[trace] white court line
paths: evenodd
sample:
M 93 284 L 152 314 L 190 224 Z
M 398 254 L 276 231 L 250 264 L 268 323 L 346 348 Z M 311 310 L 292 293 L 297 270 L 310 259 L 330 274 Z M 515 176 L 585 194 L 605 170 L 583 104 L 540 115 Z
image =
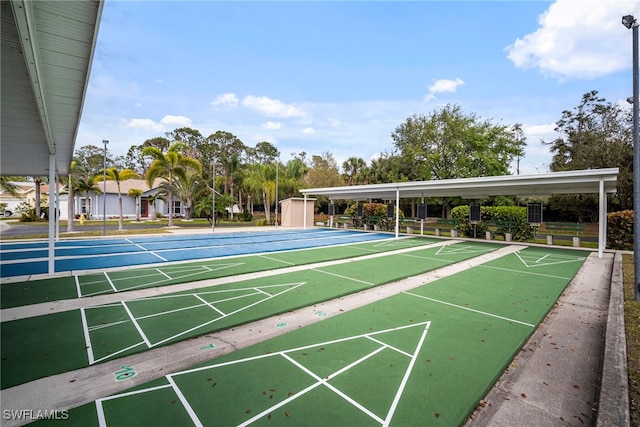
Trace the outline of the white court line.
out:
M 486 265 L 479 265 L 478 267 L 488 268 L 493 269 L 522 274 L 539 276 L 543 277 L 554 278 L 559 279 L 570 280 L 573 278 L 552 275 L 540 273 L 535 273 L 535 272 L 510 269 L 498 267 Z
M 546 255 L 539 259 L 534 262 L 538 263 L 548 257 L 551 254 L 546 254 Z
M 362 405 L 344 393 L 328 382 L 332 379 L 376 355 L 387 348 L 386 345 L 384 345 L 375 350 L 337 371 L 324 378 L 319 377 L 313 372 L 286 354 L 281 355 L 313 378 L 321 384 L 327 387 L 351 404 L 378 422 L 383 423 L 382 419 Z
M 145 253 L 148 253 L 164 261 L 164 262 L 168 262 L 169 261 L 165 258 L 157 254 L 156 251 L 148 251 Z M 192 247 L 191 249 L 193 249 Z
M 132 322 L 145 343 L 148 347 L 152 347 L 151 343 L 150 342 L 144 333 L 144 332 L 129 309 L 126 303 L 126 301 L 121 301 L 121 305 L 122 305 L 129 316 Z
M 535 325 L 528 323 L 509 318 L 478 310 L 443 301 L 405 291 L 402 293 L 409 295 L 442 304 L 465 310 L 492 317 L 516 323 L 535 328 Z
M 257 288 L 252 288 L 254 289 L 258 292 L 263 294 L 267 296 L 271 296 L 271 294 L 267 293 L 268 292 L 262 290 L 262 289 L 255 287 Z
M 90 327 L 88 331 L 94 331 L 102 329 L 113 326 L 116 326 L 120 324 L 128 323 L 131 321 L 129 320 L 123 320 L 121 321 L 113 322 L 106 324 L 102 324 Z
M 220 310 L 213 305 L 213 304 L 208 302 L 201 297 L 197 294 L 193 294 L 193 296 L 203 302 L 203 303 L 211 308 L 222 316 L 226 315 L 225 314 L 225 313 Z
M 91 366 L 94 362 L 94 357 L 93 352 L 91 346 L 91 342 L 88 325 L 86 317 L 85 309 L 80 307 L 80 312 L 81 316 L 83 332 L 85 340 L 86 348 L 88 356 L 89 364 Z
M 143 341 L 137 343 L 125 348 L 113 353 L 111 353 L 99 359 L 96 359 L 94 363 L 98 363 L 118 355 L 138 346 L 145 344 Z
M 294 286 L 272 296 L 248 305 L 222 316 L 212 320 L 206 322 L 186 330 L 157 342 L 152 346 L 156 346 L 181 336 L 208 325 L 232 315 L 250 308 L 254 306 L 269 300 L 294 289 L 306 283 L 307 282 L 302 282 Z
M 169 382 L 174 390 L 180 401 L 189 415 L 192 421 L 196 427 L 202 427 L 203 425 L 197 416 L 195 412 L 173 379 L 167 375 L 166 378 Z
M 80 298 L 82 297 L 82 293 L 80 287 L 79 279 L 78 275 L 74 275 L 74 278 L 76 286 L 77 294 L 78 298 Z
M 426 321 L 418 323 L 401 326 L 384 330 L 346 337 L 328 341 L 317 343 L 307 345 L 289 349 L 278 352 L 268 353 L 242 359 L 189 369 L 171 374 L 173 376 L 195 373 L 200 371 L 252 361 L 281 354 L 301 351 L 321 346 L 327 346 L 333 344 L 340 343 L 362 338 L 410 328 L 430 324 L 430 321 Z
M 167 279 L 172 280 L 172 277 L 165 273 L 161 270 L 159 268 L 155 270 L 161 274 L 164 275 Z
M 357 279 L 342 275 L 335 273 L 329 272 L 314 268 L 310 270 L 314 271 L 319 272 L 349 280 L 365 284 L 370 286 L 374 286 L 375 284 L 373 283 Z
M 286 399 L 275 405 L 271 407 L 267 410 L 260 413 L 246 421 L 238 425 L 238 427 L 245 427 L 249 425 L 258 419 L 263 417 L 269 413 L 282 407 L 294 400 L 306 394 L 310 391 L 320 386 L 322 384 L 318 382 L 312 384 L 299 392 L 294 394 Z
M 405 374 L 399 387 L 383 424 L 384 426 L 388 426 L 392 419 L 399 401 L 402 395 L 413 368 L 417 359 L 417 356 L 423 344 L 428 332 L 430 326 L 430 322 L 425 328 L 421 337 L 412 356 L 411 356 L 409 365 L 406 370 Z
M 289 265 L 297 265 L 294 263 L 290 262 L 282 260 L 281 260 L 264 255 L 259 255 L 259 257 L 260 257 L 274 261 L 282 263 Z
M 406 352 L 388 344 L 384 342 L 369 336 L 364 337 L 372 341 L 389 348 L 395 351 L 408 357 L 412 357 L 412 355 Z
M 118 292 L 118 290 L 114 284 L 111 280 L 107 273 L 108 272 L 104 272 L 104 275 L 108 283 L 114 291 L 114 292 Z
M 144 251 L 147 251 L 147 249 L 139 244 L 134 242 L 127 238 L 124 239 L 124 240 L 129 243 L 135 246 L 136 246 Z

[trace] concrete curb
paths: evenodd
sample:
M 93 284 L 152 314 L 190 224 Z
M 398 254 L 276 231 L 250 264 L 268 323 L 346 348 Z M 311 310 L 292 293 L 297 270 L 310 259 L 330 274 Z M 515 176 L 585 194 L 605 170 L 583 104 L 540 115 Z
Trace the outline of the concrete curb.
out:
M 629 392 L 628 385 L 626 342 L 624 316 L 624 295 L 622 265 L 622 253 L 618 251 L 615 255 L 611 283 L 611 289 L 605 338 L 605 344 L 599 402 L 596 426 L 600 427 L 613 426 L 626 427 L 630 426 Z

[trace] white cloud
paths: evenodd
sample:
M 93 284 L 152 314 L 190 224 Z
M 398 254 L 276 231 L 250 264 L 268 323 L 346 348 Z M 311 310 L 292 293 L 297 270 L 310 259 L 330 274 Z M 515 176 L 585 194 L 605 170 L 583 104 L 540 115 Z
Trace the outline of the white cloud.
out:
M 124 124 L 126 128 L 141 130 L 148 130 L 156 132 L 161 132 L 169 128 L 184 127 L 191 127 L 192 122 L 187 116 L 165 115 L 159 122 L 155 122 L 154 120 L 146 118 L 137 118 L 131 119 Z
M 157 123 L 151 119 L 139 119 L 135 118 L 130 120 L 124 125 L 128 128 L 146 130 L 160 131 L 162 127 Z
M 433 84 L 428 88 L 429 93 L 425 96 L 424 100 L 427 101 L 436 98 L 435 94 L 439 93 L 448 92 L 454 92 L 461 86 L 465 83 L 462 79 L 456 78 L 455 80 L 445 79 L 434 80 Z
M 171 115 L 165 115 L 160 122 L 163 125 L 173 127 L 189 127 L 192 125 L 192 121 L 188 117 L 177 115 L 179 116 Z
M 637 9 L 639 3 L 616 0 L 588 0 L 584 1 L 566 0 L 557 0 L 539 18 L 539 28 L 534 32 L 526 35 L 504 49 L 517 68 L 538 68 L 542 74 L 562 80 L 575 79 L 591 79 L 613 73 L 626 68 L 630 65 L 630 50 L 631 36 L 621 23 L 621 17 Z
M 293 117 L 304 117 L 305 113 L 296 106 L 289 104 L 284 104 L 283 102 L 263 96 L 258 97 L 250 95 L 243 99 L 242 104 L 246 107 L 257 111 L 266 116 L 286 118 Z
M 268 121 L 262 125 L 263 128 L 267 130 L 279 130 L 282 126 L 283 125 L 279 122 Z
M 220 105 L 225 106 L 236 107 L 239 101 L 235 93 L 227 93 L 218 95 L 211 103 L 214 106 L 218 106 Z
M 314 129 L 310 127 L 305 127 L 307 128 L 302 129 L 301 133 L 305 135 L 311 135 L 315 134 L 315 129 Z

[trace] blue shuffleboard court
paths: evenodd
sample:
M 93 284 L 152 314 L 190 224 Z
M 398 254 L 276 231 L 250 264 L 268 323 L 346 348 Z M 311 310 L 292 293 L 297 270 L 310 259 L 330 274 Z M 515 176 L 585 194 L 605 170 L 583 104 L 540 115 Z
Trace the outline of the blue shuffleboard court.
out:
M 301 249 L 388 239 L 390 234 L 320 228 L 305 230 L 283 230 L 260 232 L 240 232 L 232 233 L 188 235 L 168 235 L 147 237 L 55 241 L 55 272 L 88 270 L 183 261 L 268 252 Z M 48 272 L 48 241 L 22 243 L 0 243 L 0 278 L 44 274 Z

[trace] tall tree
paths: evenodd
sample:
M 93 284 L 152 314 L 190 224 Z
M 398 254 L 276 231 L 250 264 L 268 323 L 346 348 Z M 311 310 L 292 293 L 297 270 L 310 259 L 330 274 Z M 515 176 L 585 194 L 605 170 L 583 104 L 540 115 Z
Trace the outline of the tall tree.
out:
M 313 155 L 312 157 L 311 164 L 305 182 L 310 188 L 319 187 L 330 187 L 343 185 L 344 182 L 341 175 L 340 175 L 337 163 L 331 152 L 324 152 L 319 155 Z
M 203 195 L 209 187 L 201 175 L 196 169 L 190 168 L 186 168 L 184 174 L 177 175 L 174 183 L 173 194 L 183 201 L 185 206 L 185 219 L 190 220 L 193 207 L 199 196 Z M 168 182 L 166 186 L 168 191 Z
M 106 170 L 104 176 L 107 180 L 111 180 L 116 182 L 118 194 L 119 214 L 119 231 L 123 230 L 123 212 L 122 203 L 121 182 L 131 179 L 140 177 L 141 176 L 134 171 L 129 169 L 118 170 L 120 169 L 113 167 Z M 106 194 L 103 196 L 106 197 Z
M 553 156 L 550 168 L 554 171 L 560 171 L 618 167 L 619 171 L 617 193 L 611 202 L 614 208 L 631 209 L 633 205 L 633 161 L 631 109 L 612 104 L 599 96 L 597 91 L 593 90 L 583 95 L 581 103 L 571 111 L 563 110 L 562 117 L 556 124 L 555 130 L 560 134 L 554 141 L 542 142 L 548 145 Z M 583 207 L 575 206 L 575 210 L 593 210 L 584 205 L 580 200 L 588 200 L 590 197 L 572 196 L 572 200 Z M 569 203 L 567 198 L 564 202 Z
M 142 189 L 136 188 L 130 188 L 126 194 L 130 197 L 135 197 L 136 203 L 136 221 L 140 223 L 140 217 L 141 211 L 140 213 L 141 197 L 143 193 Z
M 399 151 L 404 167 L 402 171 L 408 180 L 423 179 L 446 179 L 509 174 L 509 166 L 514 157 L 521 152 L 519 142 L 507 127 L 493 124 L 490 120 L 481 120 L 474 114 L 465 114 L 458 105 L 447 105 L 434 111 L 427 115 L 414 115 L 396 128 L 392 135 L 395 147 Z
M 364 159 L 356 157 L 351 157 L 342 163 L 343 176 L 345 181 L 347 185 L 351 186 L 360 183 L 357 181 L 362 170 L 366 167 L 366 163 Z
M 187 147 L 182 143 L 178 142 L 171 145 L 165 154 L 156 147 L 148 146 L 143 150 L 143 154 L 152 158 L 153 162 L 146 173 L 146 179 L 150 188 L 153 184 L 154 180 L 161 177 L 167 180 L 168 184 L 169 225 L 173 227 L 173 185 L 177 176 L 184 177 L 188 168 L 194 169 L 202 174 L 202 168 L 200 162 L 193 158 L 185 156 L 181 150 Z

